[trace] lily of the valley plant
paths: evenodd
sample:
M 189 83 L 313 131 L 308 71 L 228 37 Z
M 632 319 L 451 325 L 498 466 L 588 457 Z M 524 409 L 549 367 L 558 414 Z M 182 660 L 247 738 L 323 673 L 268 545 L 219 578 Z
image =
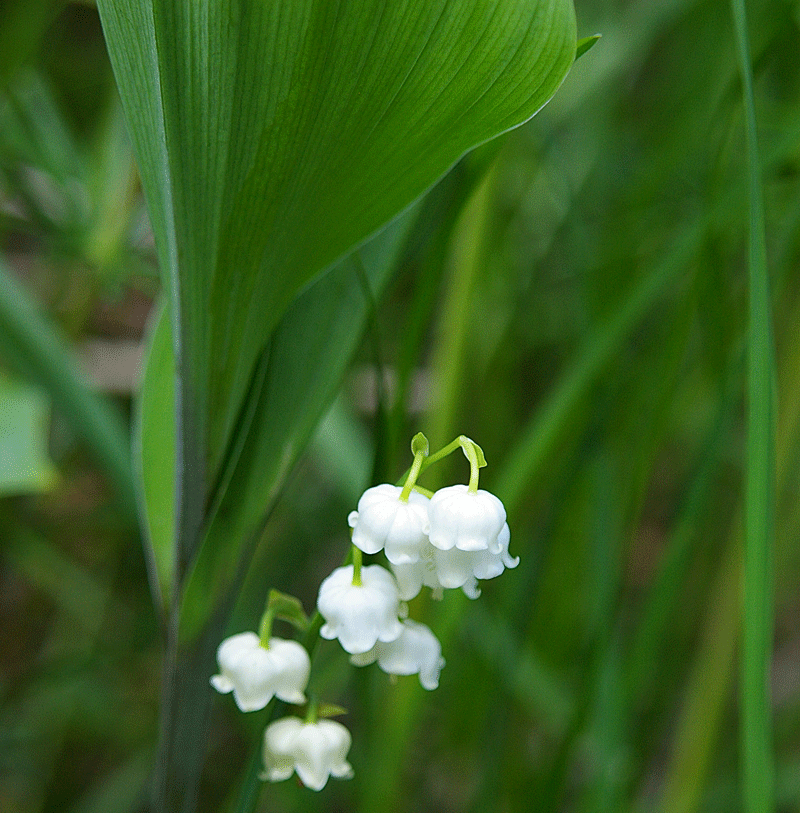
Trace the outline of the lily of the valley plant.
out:
M 211 685 L 221 693 L 232 692 L 237 706 L 245 712 L 263 709 L 275 697 L 294 706 L 305 705 L 303 716 L 287 716 L 270 723 L 264 734 L 262 780 L 281 781 L 296 773 L 303 786 L 321 791 L 330 776 L 349 779 L 353 771 L 346 759 L 352 737 L 343 724 L 325 718 L 344 709 L 321 705 L 316 697 L 306 704 L 305 694 L 310 678 L 316 634 L 308 641 L 308 631 L 317 630 L 322 639 L 338 640 L 353 665 L 361 667 L 375 663 L 390 676 L 417 675 L 424 690 L 436 690 L 445 662 L 439 640 L 429 626 L 409 618 L 406 603 L 428 585 L 437 599 L 442 597 L 444 589 L 461 587 L 470 598 L 478 598 L 477 580 L 493 578 L 520 562 L 508 554 L 510 532 L 501 500 L 478 487 L 479 469 L 486 464 L 483 452 L 475 442 L 462 435 L 431 457 L 427 440 L 420 432 L 412 441 L 413 464 L 401 485 L 383 484 L 367 489 L 347 519 L 352 531 L 352 544 L 346 562 L 322 581 L 317 602 L 318 624 L 304 616 L 297 599 L 272 590 L 258 632 L 242 632 L 225 639 L 217 650 L 219 673 L 211 678 Z M 470 464 L 469 485 L 451 485 L 432 494 L 417 484 L 417 479 L 428 466 L 461 447 Z M 272 636 L 272 621 L 277 617 L 285 618 L 306 634 L 306 645 Z M 384 552 L 389 565 L 363 564 L 363 554 L 374 555 Z

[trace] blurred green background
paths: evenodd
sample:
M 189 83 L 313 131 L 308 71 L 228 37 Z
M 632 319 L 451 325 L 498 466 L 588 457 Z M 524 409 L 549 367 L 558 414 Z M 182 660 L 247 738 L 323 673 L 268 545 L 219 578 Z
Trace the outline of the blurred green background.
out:
M 489 463 L 480 483 L 506 501 L 519 568 L 487 583 L 476 603 L 449 593 L 440 605 L 420 598 L 411 609 L 441 637 L 447 662 L 438 691 L 426 694 L 413 677 L 392 683 L 375 668 L 353 671 L 331 643 L 320 654 L 332 701 L 348 707 L 355 778 L 313 794 L 289 782 L 263 788 L 262 810 L 461 811 L 735 811 L 742 810 L 738 708 L 747 303 L 744 121 L 731 11 L 723 0 L 578 1 L 579 36 L 601 32 L 602 41 L 578 61 L 553 101 L 532 122 L 467 156 L 429 195 L 397 276 L 380 304 L 349 377 L 270 519 L 229 630 L 254 629 L 269 587 L 297 594 L 311 611 L 319 583 L 347 550 L 347 515 L 369 483 L 397 479 L 410 462 L 409 437 L 423 429 L 436 449 L 463 431 L 482 445 Z M 104 455 L 95 440 L 108 427 L 128 423 L 146 317 L 159 288 L 155 252 L 94 5 L 13 0 L 0 8 L 0 221 L 3 281 L 0 341 L 0 807 L 4 813 L 119 813 L 143 810 L 157 731 L 161 641 L 131 499 L 125 448 Z M 771 686 L 778 811 L 800 811 L 800 274 L 800 4 L 774 1 L 749 4 L 776 338 L 778 382 L 775 637 Z M 216 701 L 201 810 L 228 810 L 266 718 L 238 713 L 228 697 Z M 63 339 L 65 380 L 72 363 L 84 378 L 98 423 L 79 424 L 62 390 L 42 386 L 59 372 L 32 366 L 20 349 L 38 338 L 42 317 Z M 426 473 L 424 486 L 467 477 L 465 461 Z M 8 314 L 29 307 L 38 309 L 18 328 Z

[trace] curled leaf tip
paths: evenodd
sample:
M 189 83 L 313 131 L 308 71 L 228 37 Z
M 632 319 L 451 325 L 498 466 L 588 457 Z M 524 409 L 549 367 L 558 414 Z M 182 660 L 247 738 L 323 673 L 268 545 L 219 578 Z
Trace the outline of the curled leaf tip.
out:
M 602 35 L 600 34 L 595 34 L 578 40 L 576 44 L 575 61 L 587 52 L 598 42 Z

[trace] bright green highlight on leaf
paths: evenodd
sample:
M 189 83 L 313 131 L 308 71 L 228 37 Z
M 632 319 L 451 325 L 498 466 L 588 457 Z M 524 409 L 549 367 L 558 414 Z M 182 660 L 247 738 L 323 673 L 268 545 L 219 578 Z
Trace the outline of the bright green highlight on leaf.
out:
M 148 560 L 151 589 L 161 605 L 165 608 L 171 594 L 174 575 L 175 500 L 176 432 L 174 411 L 175 365 L 168 320 L 164 313 L 164 307 L 156 305 L 150 317 L 151 321 L 144 362 L 144 375 L 136 405 L 134 428 L 134 449 L 144 522 L 145 548 Z

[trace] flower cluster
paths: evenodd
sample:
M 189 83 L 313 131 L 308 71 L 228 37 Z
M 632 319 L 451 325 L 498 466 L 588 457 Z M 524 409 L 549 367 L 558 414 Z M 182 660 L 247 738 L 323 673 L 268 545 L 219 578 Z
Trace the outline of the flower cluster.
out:
M 211 678 L 211 685 L 221 693 L 232 693 L 238 709 L 247 712 L 262 710 L 275 697 L 289 704 L 304 704 L 311 671 L 311 662 L 307 649 L 298 642 L 271 636 L 272 621 L 277 616 L 307 630 L 309 622 L 298 600 L 272 590 L 260 627 L 260 634 L 249 632 L 238 633 L 224 640 L 217 650 L 219 673 Z M 302 783 L 313 790 L 322 790 L 330 776 L 349 779 L 353 772 L 346 760 L 351 741 L 350 733 L 342 724 L 328 719 L 318 719 L 320 708 L 316 702 L 311 702 L 304 720 L 292 716 L 277 720 L 266 727 L 263 740 L 264 779 L 272 781 L 288 779 L 294 771 Z M 335 707 L 334 714 L 343 711 Z
M 353 582 L 354 566 L 350 565 L 335 570 L 323 582 L 319 591 L 318 610 L 326 622 L 320 629 L 320 636 L 330 640 L 338 638 L 341 645 L 351 656 L 350 660 L 354 665 L 363 666 L 377 661 L 382 670 L 392 675 L 419 675 L 421 685 L 430 691 L 438 686 L 439 674 L 445 663 L 441 655 L 441 646 L 432 631 L 423 624 L 398 618 L 405 612 L 397 583 L 390 572 L 379 565 L 362 567 L 360 585 Z
M 383 485 L 366 490 L 356 510 L 347 519 L 353 530 L 353 544 L 366 553 L 375 553 L 384 548 L 399 589 L 401 599 L 407 601 L 415 597 L 425 585 L 433 589 L 435 597 L 440 597 L 443 589 L 462 588 L 471 599 L 480 595 L 476 580 L 493 578 L 520 562 L 508 553 L 510 532 L 502 502 L 489 492 L 457 485 L 440 489 L 429 498 L 413 491 L 408 502 L 403 502 L 400 488 Z M 409 521 L 409 508 L 413 508 L 413 535 Z
M 411 443 L 415 459 L 403 486 L 383 484 L 367 489 L 347 519 L 352 530 L 353 564 L 337 568 L 319 587 L 318 609 L 325 622 L 319 633 L 326 639 L 338 638 L 354 665 L 363 666 L 377 661 L 381 669 L 391 675 L 418 674 L 422 686 L 428 690 L 438 687 L 439 674 L 445 662 L 441 654 L 441 644 L 426 625 L 406 619 L 406 603 L 418 595 L 424 585 L 431 588 L 434 596 L 441 599 L 444 589 L 461 588 L 471 598 L 479 597 L 478 580 L 494 578 L 520 562 L 509 555 L 510 532 L 502 502 L 494 495 L 478 488 L 478 470 L 485 462 L 481 449 L 463 435 L 435 457 L 429 459 L 427 439 L 418 434 Z M 427 465 L 460 446 L 471 465 L 470 485 L 452 485 L 431 494 L 416 486 L 416 478 Z M 376 564 L 361 567 L 361 554 L 375 554 L 384 551 L 390 570 Z
M 436 690 L 444 663 L 441 644 L 429 626 L 408 618 L 408 602 L 426 586 L 440 599 L 445 589 L 461 588 L 470 599 L 479 597 L 478 581 L 496 577 L 520 562 L 509 554 L 510 532 L 502 502 L 494 495 L 478 488 L 478 472 L 486 463 L 479 446 L 463 435 L 429 458 L 427 439 L 419 433 L 412 441 L 413 464 L 402 485 L 383 484 L 367 489 L 347 519 L 352 532 L 351 561 L 335 570 L 321 583 L 317 601 L 318 623 L 307 618 L 297 599 L 272 591 L 258 634 L 246 631 L 224 640 L 217 652 L 220 673 L 211 678 L 211 685 L 222 693 L 231 693 L 242 712 L 262 709 L 275 697 L 289 704 L 304 704 L 312 665 L 307 651 L 301 644 L 270 636 L 273 617 L 282 617 L 310 635 L 315 629 L 324 640 L 337 639 L 355 667 L 376 663 L 388 675 L 417 675 L 423 689 Z M 324 718 L 324 711 L 312 697 L 304 719 L 292 716 L 274 721 L 264 730 L 262 778 L 271 781 L 287 780 L 294 772 L 306 787 L 320 791 L 330 776 L 349 779 L 353 771 L 346 759 L 352 736 L 342 724 Z M 424 468 L 460 447 L 470 463 L 470 484 L 449 486 L 432 493 L 415 484 Z M 362 563 L 363 554 L 374 555 L 383 551 L 389 566 Z M 344 711 L 335 707 L 327 715 Z

